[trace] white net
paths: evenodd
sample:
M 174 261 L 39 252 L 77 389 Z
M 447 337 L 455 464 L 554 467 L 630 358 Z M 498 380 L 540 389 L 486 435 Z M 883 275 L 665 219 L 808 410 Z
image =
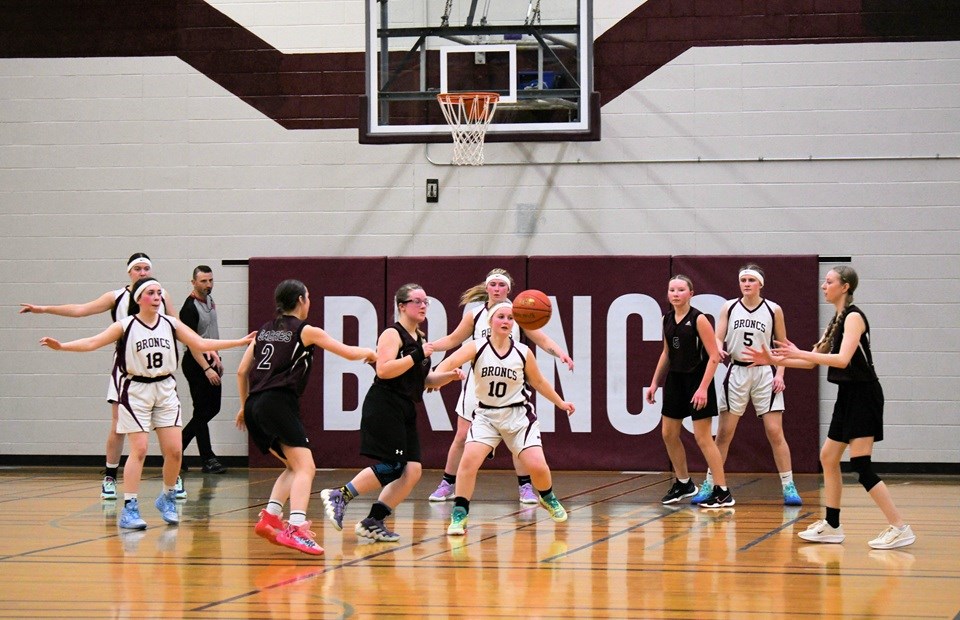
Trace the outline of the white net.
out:
M 493 93 L 471 92 L 473 93 L 440 93 L 437 97 L 445 118 L 451 129 L 453 140 L 453 151 L 452 164 L 457 165 L 483 165 L 484 161 L 483 149 L 485 134 L 495 112 L 500 95 Z

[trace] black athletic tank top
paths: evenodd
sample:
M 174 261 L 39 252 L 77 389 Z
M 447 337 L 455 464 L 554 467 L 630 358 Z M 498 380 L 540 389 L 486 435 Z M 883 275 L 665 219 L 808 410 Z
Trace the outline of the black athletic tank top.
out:
M 858 346 L 848 366 L 844 368 L 829 367 L 827 377 L 828 381 L 832 383 L 859 382 L 872 382 L 878 380 L 873 363 L 869 334 L 869 324 L 866 317 L 858 307 L 852 305 L 847 308 L 847 315 L 854 313 L 860 314 L 865 324 L 865 332 L 861 334 Z M 841 323 L 834 333 L 831 345 L 831 353 L 839 353 L 844 333 L 844 325 Z
M 670 372 L 692 373 L 708 358 L 697 330 L 697 319 L 702 313 L 692 306 L 679 323 L 675 322 L 675 314 L 671 311 L 663 316 L 663 332 L 668 352 Z
M 306 386 L 312 364 L 312 358 L 315 345 L 305 346 L 301 339 L 301 333 L 306 324 L 295 316 L 285 315 L 278 320 L 271 321 L 263 325 L 258 332 L 255 341 L 253 366 L 249 372 L 250 394 L 272 389 L 286 389 L 294 391 L 298 396 L 302 394 Z
M 374 383 L 403 396 L 414 402 L 421 402 L 425 386 L 425 379 L 430 371 L 430 357 L 425 357 L 419 365 L 415 364 L 401 375 L 391 379 L 383 379 L 375 376 Z M 395 329 L 401 337 L 401 346 L 396 359 L 401 359 L 421 347 L 423 341 L 419 334 L 415 340 L 398 321 L 387 329 Z

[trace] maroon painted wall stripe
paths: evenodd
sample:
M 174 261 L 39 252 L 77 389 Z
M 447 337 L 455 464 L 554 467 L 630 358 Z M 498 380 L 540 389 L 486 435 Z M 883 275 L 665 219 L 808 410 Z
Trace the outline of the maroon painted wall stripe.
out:
M 149 2 L 110 0 L 11 0 L 0 2 L 0 58 L 20 58 L 177 56 L 269 118 L 290 129 L 359 128 L 359 96 L 364 95 L 364 56 L 363 52 L 284 54 L 202 0 L 153 0 Z M 952 0 L 649 0 L 595 40 L 595 89 L 601 93 L 601 104 L 609 102 L 688 49 L 701 46 L 960 40 L 960 10 Z

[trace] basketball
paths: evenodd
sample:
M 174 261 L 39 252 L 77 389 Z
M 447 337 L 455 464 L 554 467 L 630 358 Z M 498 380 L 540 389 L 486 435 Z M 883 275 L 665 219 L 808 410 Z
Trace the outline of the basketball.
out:
M 546 294 L 536 289 L 531 289 L 518 293 L 513 302 L 513 316 L 518 325 L 527 330 L 540 329 L 548 323 L 552 313 L 552 305 Z

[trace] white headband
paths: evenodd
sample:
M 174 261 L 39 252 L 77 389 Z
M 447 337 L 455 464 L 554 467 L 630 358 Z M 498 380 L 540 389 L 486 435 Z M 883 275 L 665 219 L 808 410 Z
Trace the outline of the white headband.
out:
M 747 268 L 740 271 L 738 277 L 741 278 L 746 275 L 755 277 L 759 282 L 762 287 L 764 284 L 764 279 L 762 274 L 756 270 L 751 268 Z
M 153 278 L 145 278 L 141 284 L 132 292 L 134 302 L 139 302 L 139 300 L 147 286 L 154 284 L 160 284 L 157 280 Z
M 138 264 L 143 263 L 152 268 L 152 264 L 149 258 L 143 257 L 139 257 L 130 261 L 127 268 L 128 274 L 132 270 L 134 266 Z
M 489 310 L 488 315 L 488 323 L 492 323 L 492 320 L 497 311 L 502 307 L 510 308 L 511 312 L 513 307 L 512 302 L 507 301 L 503 301 L 496 304 Z
M 488 284 L 492 281 L 501 281 L 509 287 L 511 286 L 509 278 L 505 274 L 499 273 L 493 273 L 485 278 L 485 284 Z

